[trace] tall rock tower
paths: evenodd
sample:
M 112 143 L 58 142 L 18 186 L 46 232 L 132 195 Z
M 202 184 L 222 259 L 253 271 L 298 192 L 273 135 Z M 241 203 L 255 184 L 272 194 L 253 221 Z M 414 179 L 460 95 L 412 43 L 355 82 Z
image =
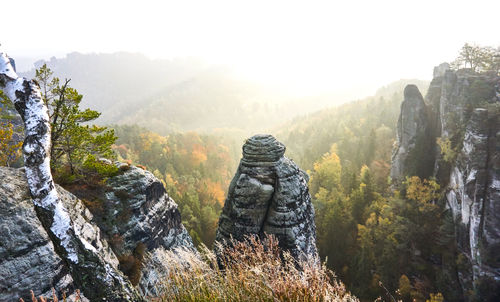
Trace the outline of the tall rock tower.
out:
M 243 146 L 243 157 L 240 162 L 238 169 L 230 185 L 227 198 L 220 218 L 216 236 L 216 241 L 223 242 L 229 240 L 231 236 L 236 240 L 243 240 L 246 235 L 258 235 L 271 234 L 277 237 L 281 248 L 290 252 L 297 260 L 306 255 L 317 256 L 314 212 L 307 184 L 308 177 L 306 173 L 298 168 L 296 164 L 285 156 L 285 146 L 270 135 L 255 135 L 247 140 Z
M 397 145 L 392 157 L 391 178 L 396 182 L 404 180 L 405 176 L 411 176 L 416 175 L 420 177 L 427 178 L 432 172 L 432 165 L 435 145 L 434 140 L 430 139 L 431 133 L 430 134 L 428 111 L 422 95 L 416 85 L 407 85 L 404 91 L 404 100 L 401 106 L 401 112 L 398 120 L 397 129 Z

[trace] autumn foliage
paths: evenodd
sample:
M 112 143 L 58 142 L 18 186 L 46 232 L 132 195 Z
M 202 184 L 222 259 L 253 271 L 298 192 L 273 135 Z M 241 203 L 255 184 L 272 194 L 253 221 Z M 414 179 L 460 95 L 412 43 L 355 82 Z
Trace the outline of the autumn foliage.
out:
M 10 123 L 0 123 L 0 166 L 10 166 L 10 164 L 16 161 L 21 155 L 21 151 L 22 141 L 18 142 L 15 141 L 13 136 L 14 132 L 14 126 Z
M 236 168 L 237 155 L 230 152 L 232 142 L 226 142 L 220 137 L 198 134 L 193 132 L 172 134 L 164 136 L 158 134 L 136 126 L 114 126 L 119 139 L 113 147 L 119 159 L 144 167 L 149 170 L 164 183 L 168 193 L 178 204 L 182 217 L 182 221 L 196 244 L 204 243 L 209 246 L 213 245 L 218 218 L 224 203 L 226 191 Z

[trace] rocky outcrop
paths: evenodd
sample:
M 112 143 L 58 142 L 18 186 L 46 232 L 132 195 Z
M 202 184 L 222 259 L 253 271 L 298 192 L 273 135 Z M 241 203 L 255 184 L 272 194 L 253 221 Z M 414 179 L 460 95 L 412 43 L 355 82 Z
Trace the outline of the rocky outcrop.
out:
M 486 280 L 495 280 L 500 283 L 500 263 L 498 256 L 500 249 L 500 160 L 499 152 L 500 148 L 500 128 L 498 122 L 498 115 L 488 116 L 488 110 L 481 108 L 474 110 L 466 128 L 462 148 L 451 170 L 449 187 L 446 197 L 456 225 L 457 241 L 459 249 L 466 257 L 471 266 L 472 275 L 462 272 L 460 276 L 464 287 L 470 288 Z
M 436 148 L 433 174 L 445 190 L 447 206 L 454 219 L 457 247 L 466 260 L 466 265 L 459 266 L 459 279 L 464 292 L 473 291 L 484 297 L 484 284 L 488 284 L 487 291 L 500 293 L 500 262 L 497 257 L 500 246 L 500 214 L 499 149 L 499 140 L 498 133 L 500 129 L 498 118 L 500 110 L 500 100 L 496 92 L 500 77 L 494 74 L 479 74 L 466 70 L 455 71 L 446 69 L 436 75 L 432 83 L 441 84 L 435 94 L 427 96 L 426 101 L 431 106 L 433 114 L 430 118 L 434 120 L 434 138 L 449 142 L 453 155 L 446 160 L 439 147 Z
M 73 280 L 62 260 L 56 253 L 48 236 L 39 222 L 31 202 L 25 178 L 20 170 L 0 167 L 0 217 L 0 301 L 15 301 L 22 297 L 27 301 L 30 288 L 37 294 L 48 295 L 52 286 L 61 291 L 71 292 Z
M 445 190 L 447 207 L 453 216 L 458 249 L 464 259 L 458 267 L 458 275 L 465 297 L 469 291 L 483 296 L 484 287 L 491 293 L 497 291 L 500 295 L 500 261 L 498 257 L 500 248 L 500 132 L 499 118 L 500 112 L 499 76 L 491 73 L 474 73 L 469 70 L 452 71 L 447 64 L 442 64 L 434 69 L 434 76 L 424 102 L 417 96 L 413 102 L 408 102 L 406 90 L 398 125 L 397 149 L 393 158 L 391 174 L 396 183 L 402 181 L 406 176 L 419 175 L 407 160 L 413 151 L 417 164 L 422 165 L 421 171 L 426 172 L 423 177 L 434 176 Z M 448 150 L 444 150 L 438 145 L 433 148 L 419 149 L 417 141 L 414 145 L 407 142 L 418 135 L 418 127 L 422 131 L 426 130 L 426 139 L 419 144 L 434 144 L 438 139 L 442 142 L 446 142 Z M 424 106 L 428 107 L 426 111 L 420 110 Z M 415 90 L 410 85 L 407 89 Z
M 50 148 L 51 136 L 48 109 L 42 98 L 39 86 L 36 81 L 18 77 L 12 66 L 11 61 L 5 53 L 0 53 L 0 86 L 8 97 L 13 103 L 23 121 L 25 137 L 22 150 L 23 154 L 26 179 L 31 199 L 39 221 L 50 238 L 56 252 L 68 267 L 75 282 L 83 290 L 85 295 L 91 300 L 126 301 L 142 301 L 143 299 L 119 270 L 108 262 L 106 250 L 101 248 L 102 243 L 98 233 L 93 234 L 93 241 L 89 242 L 86 234 L 81 233 L 80 226 L 75 224 L 69 213 L 70 211 L 64 203 L 58 192 L 53 180 L 50 167 Z
M 58 293 L 66 292 L 70 294 L 74 292 L 75 288 L 71 274 L 67 266 L 56 252 L 48 235 L 39 221 L 33 206 L 27 185 L 25 173 L 19 169 L 0 167 L 0 220 L 0 301 L 18 301 L 21 297 L 26 301 L 30 300 L 30 289 L 37 295 L 52 296 L 51 290 L 53 286 Z M 92 243 L 96 244 L 96 230 L 88 224 L 91 215 L 88 210 L 83 212 L 76 223 L 79 228 Z M 64 203 L 77 206 L 72 213 L 78 215 L 75 211 L 82 209 L 82 205 L 74 196 L 60 188 L 57 189 Z M 108 259 L 111 265 L 118 266 L 118 261 L 112 252 L 108 250 Z
M 428 154 L 433 151 L 434 145 L 430 144 L 429 121 L 427 107 L 419 90 L 416 85 L 407 85 L 404 91 L 404 100 L 401 106 L 401 113 L 398 120 L 396 147 L 392 157 L 391 178 L 396 181 L 403 180 L 405 176 L 414 175 L 425 177 L 429 174 L 426 163 L 422 162 L 423 154 Z
M 307 184 L 308 177 L 306 173 L 298 168 L 294 162 L 284 156 L 285 146 L 270 135 L 255 135 L 247 140 L 243 146 L 243 155 L 236 173 L 230 185 L 227 198 L 220 218 L 215 241 L 226 242 L 232 237 L 236 240 L 242 240 L 248 235 L 256 235 L 271 234 L 276 236 L 282 249 L 289 251 L 296 258 L 306 255 L 317 256 L 314 212 Z
M 123 301 L 144 301 L 132 283 L 139 282 L 140 276 L 140 266 L 144 267 L 144 255 L 146 248 L 153 249 L 157 247 L 168 248 L 185 245 L 192 249 L 192 243 L 186 231 L 180 223 L 180 216 L 175 203 L 169 198 L 160 182 L 149 173 L 124 173 L 118 176 L 115 184 L 119 187 L 121 181 L 127 182 L 130 177 L 134 178 L 116 191 L 111 190 L 107 191 L 97 184 L 98 192 L 106 192 L 105 197 L 99 197 L 97 193 L 89 194 L 97 200 L 85 201 L 90 205 L 108 205 L 107 212 L 100 208 L 98 219 L 104 227 L 103 221 L 116 222 L 117 209 L 112 207 L 116 204 L 116 192 L 122 192 L 120 199 L 120 209 L 129 215 L 119 224 L 114 225 L 113 234 L 126 239 L 120 248 L 126 251 L 132 246 L 137 257 L 128 261 L 120 261 L 102 238 L 100 228 L 92 223 L 93 216 L 80 200 L 55 185 L 50 168 L 50 151 L 51 133 L 47 106 L 43 101 L 38 83 L 34 79 L 30 81 L 17 75 L 11 59 L 5 53 L 0 53 L 0 86 L 12 102 L 23 122 L 25 137 L 22 150 L 24 159 L 24 186 L 18 189 L 23 192 L 22 196 L 29 194 L 37 219 L 32 221 L 31 230 L 39 226 L 38 245 L 44 247 L 52 246 L 53 250 L 45 248 L 46 254 L 54 263 L 36 262 L 30 263 L 40 270 L 53 264 L 53 271 L 45 272 L 51 277 L 46 281 L 36 285 L 28 285 L 25 290 L 38 286 L 40 290 L 45 290 L 47 283 L 56 286 L 55 281 L 64 280 L 64 284 L 57 286 L 63 290 L 73 282 L 90 300 Z M 6 268 L 6 274 L 15 273 L 23 278 L 26 272 L 15 270 L 19 266 L 26 265 L 21 257 L 10 266 Z M 13 251 L 5 250 L 5 259 L 15 258 L 32 254 L 24 247 Z M 128 274 L 129 280 L 117 267 L 123 263 L 133 267 L 133 274 Z M 20 282 L 9 284 L 13 277 L 4 286 L 9 294 L 19 288 L 15 285 L 27 285 Z M 6 221 L 11 222 L 9 218 L 17 219 L 15 211 L 6 210 L 2 217 Z M 4 227 L 7 236 L 12 234 L 23 235 L 14 227 L 12 232 L 7 223 Z M 29 233 L 30 225 L 20 229 Z M 1 264 L 10 265 L 7 260 Z
M 114 250 L 119 255 L 131 254 L 139 244 L 143 244 L 147 253 L 154 256 L 158 248 L 169 250 L 180 247 L 194 250 L 194 245 L 190 236 L 182 224 L 180 214 L 176 203 L 170 198 L 161 182 L 150 172 L 141 168 L 121 163 L 116 163 L 122 173 L 109 179 L 106 183 L 106 190 L 100 197 L 105 212 L 102 216 L 105 220 L 98 224 L 114 242 Z M 153 265 L 149 262 L 155 260 L 151 257 L 147 257 L 143 260 L 140 284 L 141 290 L 148 294 L 155 293 L 155 288 L 163 276 L 158 272 L 168 271 L 163 267 L 156 267 L 162 263 L 157 262 Z
M 187 231 L 181 223 L 181 217 L 176 203 L 167 193 L 162 183 L 150 172 L 135 166 L 131 166 L 121 163 L 116 163 L 124 172 L 117 176 L 111 178 L 106 182 L 107 190 L 104 196 L 105 207 L 108 212 L 108 219 L 116 218 L 117 213 L 124 215 L 123 210 L 127 211 L 128 219 L 111 223 L 112 227 L 108 232 L 112 235 L 118 235 L 124 238 L 124 250 L 132 250 L 138 242 L 144 243 L 149 251 L 161 246 L 168 250 L 178 247 L 187 247 L 194 248 L 193 242 Z
M 191 238 L 181 223 L 180 214 L 174 201 L 167 195 L 161 182 L 149 172 L 134 166 L 121 164 L 122 173 L 109 179 L 101 201 L 105 211 L 99 218 L 91 213 L 80 199 L 57 185 L 59 196 L 68 211 L 77 234 L 85 240 L 88 249 L 97 249 L 107 265 L 114 268 L 118 272 L 119 260 L 106 241 L 101 239 L 101 229 L 94 223 L 98 221 L 106 237 L 110 238 L 118 255 L 130 254 L 141 242 L 147 250 L 142 265 L 142 276 L 139 285 L 144 294 L 154 294 L 156 288 L 168 270 L 162 262 L 157 260 L 155 256 L 165 250 L 181 247 L 190 249 L 194 248 Z M 57 253 L 50 238 L 41 224 L 33 207 L 28 188 L 24 170 L 0 167 L 0 246 L 0 301 L 14 301 L 22 297 L 27 301 L 32 289 L 36 295 L 51 296 L 52 286 L 59 293 L 66 292 L 70 295 L 77 288 L 84 290 L 74 279 L 71 271 Z M 83 285 L 86 291 L 93 291 L 94 284 L 90 282 Z M 112 239 L 117 237 L 121 238 L 118 246 Z M 109 228 L 102 223 L 104 217 L 109 224 Z M 128 219 L 123 219 L 124 214 Z

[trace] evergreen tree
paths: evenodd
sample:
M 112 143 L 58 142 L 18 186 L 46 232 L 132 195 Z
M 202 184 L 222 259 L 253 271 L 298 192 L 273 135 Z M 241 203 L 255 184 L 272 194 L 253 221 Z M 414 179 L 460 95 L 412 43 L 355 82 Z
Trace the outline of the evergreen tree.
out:
M 105 165 L 98 161 L 99 157 L 113 158 L 114 156 L 111 146 L 117 139 L 113 130 L 109 128 L 87 124 L 100 116 L 99 112 L 89 109 L 80 110 L 80 104 L 83 96 L 75 89 L 69 86 L 70 79 L 66 79 L 63 83 L 58 78 L 53 76 L 53 72 L 45 64 L 40 68 L 36 70 L 36 78 L 41 88 L 43 99 L 49 109 L 49 116 L 51 127 L 51 167 L 56 176 L 65 175 L 74 178 L 84 172 L 95 172 L 100 173 L 106 170 Z

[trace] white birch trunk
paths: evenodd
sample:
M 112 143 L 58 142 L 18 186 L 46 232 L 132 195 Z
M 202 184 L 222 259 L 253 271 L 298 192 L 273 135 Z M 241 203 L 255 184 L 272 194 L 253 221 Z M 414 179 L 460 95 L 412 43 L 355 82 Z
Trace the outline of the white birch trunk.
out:
M 12 101 L 23 120 L 25 128 L 25 138 L 22 151 L 24 156 L 25 169 L 29 188 L 36 212 L 43 226 L 51 238 L 57 252 L 67 263 L 77 287 L 81 287 L 84 295 L 92 301 L 105 299 L 107 301 L 143 301 L 137 292 L 123 274 L 111 265 L 105 262 L 103 257 L 98 250 L 88 247 L 88 243 L 76 233 L 68 213 L 57 193 L 50 170 L 50 146 L 51 138 L 48 111 L 41 97 L 40 88 L 34 80 L 29 81 L 17 75 L 7 55 L 0 52 L 0 87 Z

